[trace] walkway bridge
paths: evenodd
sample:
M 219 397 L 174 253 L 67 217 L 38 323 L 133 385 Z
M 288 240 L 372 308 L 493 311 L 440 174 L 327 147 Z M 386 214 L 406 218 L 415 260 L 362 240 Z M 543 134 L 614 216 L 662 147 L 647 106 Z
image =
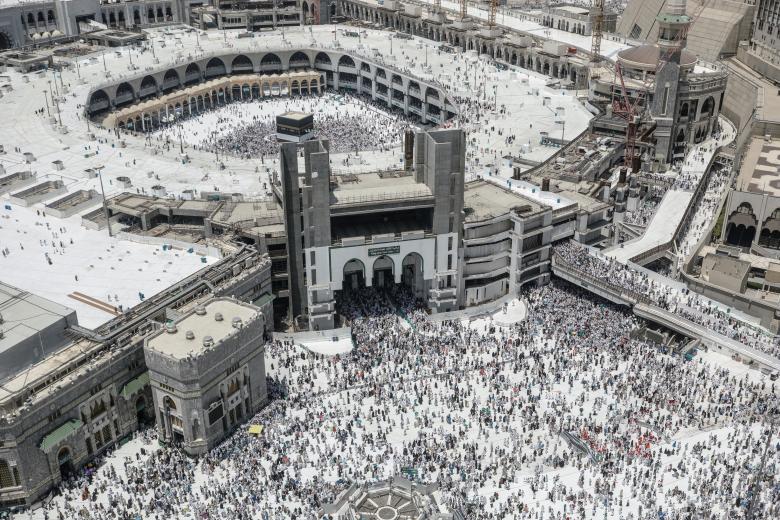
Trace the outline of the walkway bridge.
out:
M 589 291 L 617 304 L 630 307 L 636 316 L 661 325 L 669 329 L 697 340 L 710 349 L 722 352 L 736 353 L 744 358 L 751 359 L 761 368 L 765 367 L 775 370 L 780 370 L 780 359 L 760 351 L 677 315 L 656 305 L 649 299 L 643 295 L 619 287 L 585 273 L 574 266 L 566 262 L 557 254 L 553 254 L 551 265 L 553 274 L 560 278 Z
M 666 192 L 646 228 L 641 236 L 604 250 L 605 254 L 624 264 L 631 262 L 644 266 L 662 257 L 673 259 L 687 223 L 692 219 L 698 203 L 703 197 L 706 191 L 714 162 L 722 149 L 734 140 L 736 133 L 734 126 L 724 118 L 720 117 L 722 133 L 719 139 L 712 137 L 693 148 L 678 175 L 699 178 L 693 190 L 673 187 Z M 695 161 L 700 153 L 703 161 Z

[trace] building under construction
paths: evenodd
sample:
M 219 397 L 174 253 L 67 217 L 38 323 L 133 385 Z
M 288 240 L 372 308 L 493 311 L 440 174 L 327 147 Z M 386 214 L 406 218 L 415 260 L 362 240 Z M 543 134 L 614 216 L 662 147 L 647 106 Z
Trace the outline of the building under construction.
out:
M 605 130 L 621 129 L 626 135 L 626 162 L 632 169 L 663 170 L 676 162 L 683 160 L 689 147 L 705 140 L 717 129 L 717 120 L 723 104 L 728 72 L 719 64 L 704 64 L 691 52 L 686 49 L 687 36 L 694 19 L 686 14 L 686 0 L 673 0 L 656 18 L 656 23 L 660 28 L 656 42 L 629 48 L 619 52 L 615 63 L 601 61 L 593 65 L 589 90 L 589 100 L 604 109 L 604 116 L 594 121 L 594 128 Z M 647 131 L 642 135 L 641 129 L 643 125 Z

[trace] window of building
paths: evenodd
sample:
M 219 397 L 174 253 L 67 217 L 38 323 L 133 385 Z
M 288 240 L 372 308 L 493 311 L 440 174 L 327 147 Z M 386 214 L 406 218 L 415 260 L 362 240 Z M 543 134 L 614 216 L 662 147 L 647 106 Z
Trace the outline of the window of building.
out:
M 111 432 L 111 428 L 109 424 L 107 424 L 102 428 L 102 433 L 103 439 L 105 443 L 109 443 L 112 439 L 113 437 Z
M 102 400 L 92 404 L 90 410 L 90 419 L 93 420 L 106 411 L 107 408 L 105 402 Z
M 17 486 L 19 481 L 18 470 L 15 466 L 11 467 L 9 463 L 5 459 L 0 459 L 0 489 L 6 488 L 13 487 Z

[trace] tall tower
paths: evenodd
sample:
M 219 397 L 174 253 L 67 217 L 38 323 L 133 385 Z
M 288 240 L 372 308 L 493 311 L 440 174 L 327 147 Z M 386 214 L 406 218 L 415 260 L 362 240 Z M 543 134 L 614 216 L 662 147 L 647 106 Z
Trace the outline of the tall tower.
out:
M 671 162 L 675 131 L 679 116 L 677 108 L 677 99 L 678 87 L 681 76 L 681 70 L 680 59 L 686 44 L 686 38 L 691 21 L 690 17 L 686 13 L 686 0 L 669 0 L 665 11 L 658 15 L 657 20 L 659 28 L 658 40 L 659 58 L 655 76 L 655 87 L 651 113 L 657 125 L 655 133 L 656 141 L 656 162 L 660 165 L 667 165 Z

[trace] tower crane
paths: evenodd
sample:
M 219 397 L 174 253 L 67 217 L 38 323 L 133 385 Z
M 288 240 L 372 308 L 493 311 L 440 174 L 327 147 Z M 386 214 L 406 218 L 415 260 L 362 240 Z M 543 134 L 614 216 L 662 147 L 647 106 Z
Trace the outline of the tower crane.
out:
M 591 13 L 590 12 L 592 37 L 591 46 L 591 62 L 595 64 L 601 62 L 601 41 L 603 36 L 604 16 L 604 10 L 605 0 L 592 0 Z
M 498 0 L 490 0 L 490 4 L 488 16 L 488 27 L 492 28 L 496 26 L 496 16 L 498 4 Z

